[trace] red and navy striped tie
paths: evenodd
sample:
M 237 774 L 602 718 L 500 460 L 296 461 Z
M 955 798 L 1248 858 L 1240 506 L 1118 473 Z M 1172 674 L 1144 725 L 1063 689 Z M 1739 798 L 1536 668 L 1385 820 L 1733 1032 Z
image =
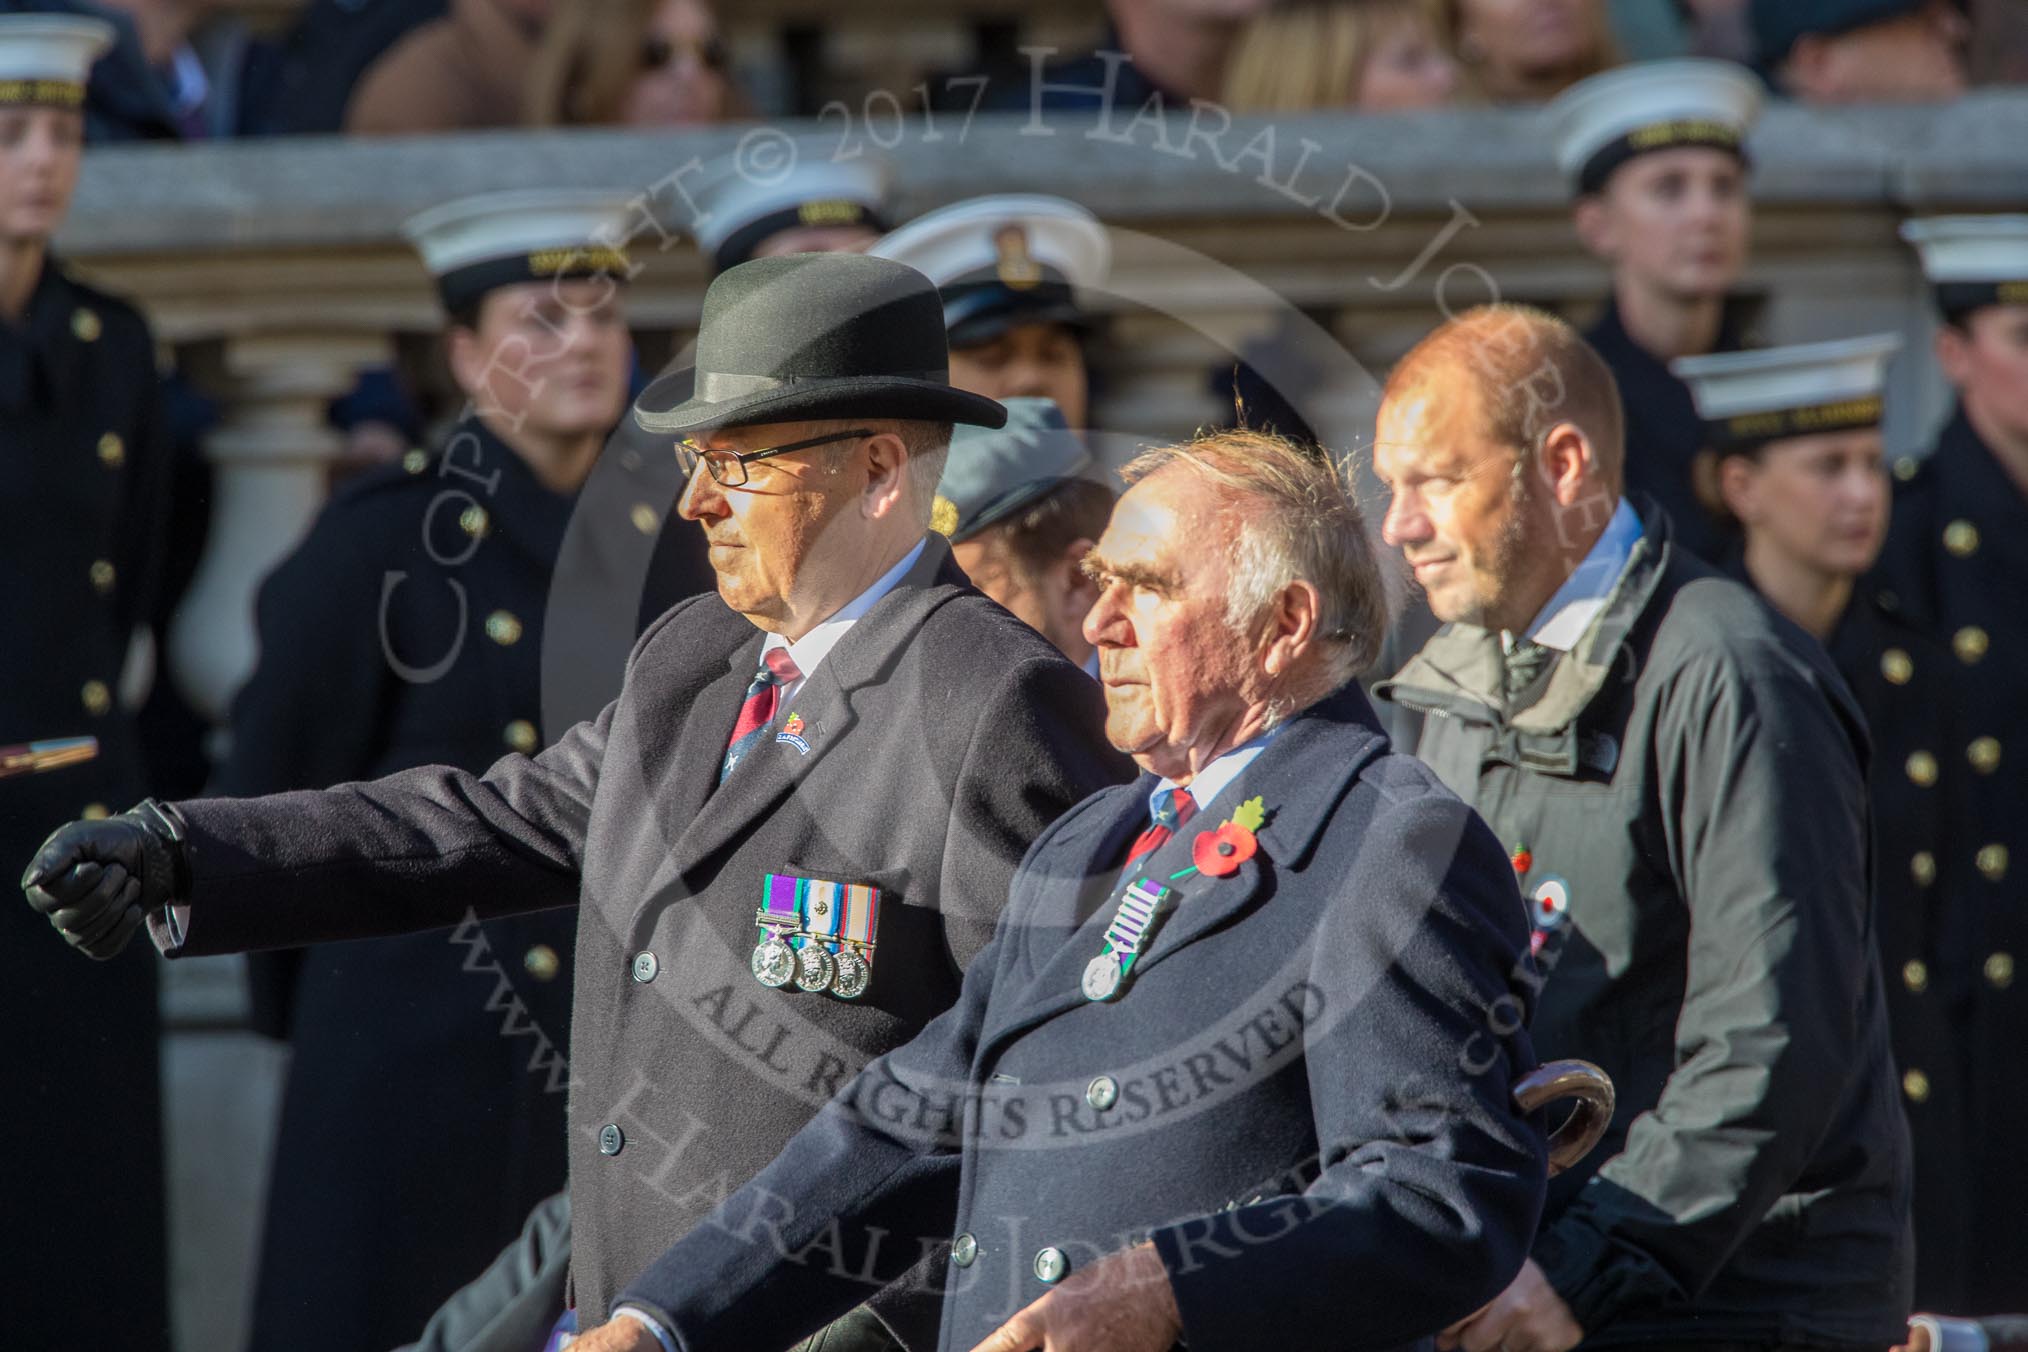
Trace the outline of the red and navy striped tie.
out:
M 1139 835 L 1131 846 L 1127 862 L 1129 868 L 1168 841 L 1195 813 L 1197 806 L 1188 789 L 1176 788 L 1153 810 L 1153 824 Z
M 801 673 L 784 646 L 764 651 L 760 665 L 739 712 L 719 774 L 719 783 L 723 783 L 743 757 L 758 743 L 776 714 L 780 687 L 800 679 Z

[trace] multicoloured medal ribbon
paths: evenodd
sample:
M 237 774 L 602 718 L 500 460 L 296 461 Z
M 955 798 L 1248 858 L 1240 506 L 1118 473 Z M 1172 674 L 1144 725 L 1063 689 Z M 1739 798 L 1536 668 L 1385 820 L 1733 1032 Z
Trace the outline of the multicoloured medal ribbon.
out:
M 851 1000 L 863 995 L 870 984 L 880 896 L 879 889 L 865 885 L 847 885 L 842 888 L 842 944 L 836 951 L 837 972 L 832 984 L 832 993 L 843 999 Z
M 764 883 L 764 904 L 757 913 L 760 936 L 750 960 L 752 973 L 761 984 L 773 988 L 786 986 L 797 973 L 797 955 L 793 941 L 803 925 L 799 880 L 789 875 L 767 874 Z
M 1129 885 L 1105 933 L 1105 946 L 1101 954 L 1088 964 L 1080 986 L 1087 998 L 1094 1001 L 1110 1000 L 1119 994 L 1144 944 L 1151 940 L 1165 902 L 1171 897 L 1171 889 L 1141 878 Z
M 836 973 L 836 965 L 830 948 L 842 921 L 841 884 L 801 878 L 796 882 L 803 915 L 803 937 L 799 946 L 794 979 L 799 989 L 812 994 L 828 989 Z

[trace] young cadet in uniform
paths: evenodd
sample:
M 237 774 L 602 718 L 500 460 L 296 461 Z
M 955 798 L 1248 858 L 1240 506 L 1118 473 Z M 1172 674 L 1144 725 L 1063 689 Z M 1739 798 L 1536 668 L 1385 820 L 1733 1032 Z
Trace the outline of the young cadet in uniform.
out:
M 232 746 L 210 789 L 234 797 L 322 787 L 437 763 L 479 772 L 503 755 L 536 750 L 545 718 L 545 611 L 580 491 L 626 405 L 631 348 L 620 290 L 628 260 L 592 238 L 624 223 L 625 195 L 537 191 L 466 198 L 423 213 L 405 227 L 435 281 L 447 315 L 446 355 L 468 407 L 432 454 L 420 451 L 349 483 L 323 511 L 303 544 L 262 585 L 256 609 L 261 659 L 231 713 Z M 252 1335 L 255 1345 L 306 1349 L 387 1347 L 413 1335 L 444 1295 L 512 1239 L 531 1205 L 564 1186 L 564 1091 L 574 916 L 553 912 L 489 919 L 457 933 L 316 946 L 287 984 L 293 1048 L 271 1176 Z M 710 584 L 707 576 L 658 579 L 651 615 Z M 650 544 L 622 516 L 593 526 Z M 603 674 L 601 702 L 620 688 L 618 660 Z
M 45 15 L 0 15 L 0 517 L 0 744 L 89 735 L 99 740 L 98 758 L 86 764 L 0 782 L 0 848 L 19 850 L 72 816 L 102 816 L 146 790 L 138 733 L 118 693 L 131 638 L 149 613 L 163 555 L 168 468 L 152 334 L 134 308 L 75 279 L 51 251 L 50 241 L 67 212 L 80 170 L 86 73 L 114 36 L 103 20 Z M 0 1009 L 13 1059 L 0 1128 L 0 1191 L 20 1237 L 0 1272 L 0 1313 L 10 1345 L 164 1347 L 168 1344 L 156 964 L 134 953 L 95 971 L 29 943 L 18 914 L 0 926 Z M 59 1139 L 80 1144 L 79 1168 L 54 1168 L 47 1151 Z M 90 1239 L 101 1216 L 121 1215 L 121 1232 Z
M 755 258 L 814 252 L 863 252 L 886 232 L 894 170 L 891 162 L 871 152 L 849 161 L 804 161 L 779 181 L 758 179 L 737 155 L 708 167 L 702 185 L 691 199 L 695 214 L 689 226 L 714 275 Z
M 2017 980 L 2016 962 L 2028 949 L 2023 879 L 2028 859 L 2028 785 L 2019 758 L 2028 752 L 2028 609 L 2021 604 L 2022 580 L 2028 577 L 2028 216 L 1938 217 L 1909 223 L 1903 231 L 1919 249 L 1943 318 L 1934 350 L 1959 405 L 1930 456 L 1896 463 L 1893 512 L 1886 545 L 1872 582 L 1876 599 L 1947 651 L 1964 718 L 1951 743 L 1934 746 L 1935 775 L 1963 805 L 1936 866 L 1941 898 L 1949 903 L 1954 938 L 1947 977 L 1951 1030 L 1909 1067 L 1926 1075 L 1930 1100 L 1909 1105 L 1920 1139 L 1949 1132 L 1956 1158 L 1953 1192 L 1933 1203 L 1954 1215 L 1963 1261 L 1923 1267 L 1925 1305 L 1972 1313 L 2028 1309 L 2028 1230 L 2019 1219 L 2028 1202 L 2028 1160 L 2009 1144 L 2028 1136 L 2028 1090 L 2012 1072 L 2028 1033 L 2028 980 Z
M 1543 1140 L 1510 1091 L 1533 1066 L 1527 1027 L 1526 928 L 1498 842 L 1423 765 L 1392 751 L 1354 677 L 1376 652 L 1386 614 L 1378 564 L 1351 495 L 1328 459 L 1258 433 L 1232 432 L 1150 452 L 1127 467 L 1128 488 L 1088 564 L 1103 593 L 1086 626 L 1101 653 L 1110 737 L 1143 768 L 1137 781 L 1095 796 L 1046 830 L 1015 875 L 999 935 L 969 971 L 957 1006 L 866 1069 L 763 1171 L 626 1290 L 682 1348 L 782 1348 L 909 1264 L 921 1241 L 951 1236 L 940 1349 L 970 1349 L 1324 1349 L 1406 1347 L 1489 1300 L 1523 1261 L 1543 1197 Z M 588 1336 L 583 1352 L 657 1352 L 643 1331 L 616 1326 Z
M 1096 647 L 1083 635 L 1083 623 L 1098 595 L 1082 567 L 1083 559 L 1103 531 L 1113 507 L 1113 493 L 1103 484 L 1084 476 L 1094 461 L 1082 438 L 1069 427 L 1057 406 L 1048 399 L 1016 397 L 1003 400 L 1009 418 L 1002 429 L 964 428 L 955 432 L 936 500 L 932 526 L 950 539 L 954 559 L 980 590 L 1051 640 L 1069 659 L 1097 677 Z
M 1907 1149 L 1874 944 L 1861 718 L 1822 649 L 1740 587 L 1674 546 L 1671 521 L 1648 499 L 1623 495 L 1620 405 L 1607 367 L 1562 320 L 1518 307 L 1484 307 L 1445 324 L 1391 372 L 1377 419 L 1374 467 L 1394 495 L 1383 525 L 1446 626 L 1379 692 L 1427 715 L 1419 754 L 1486 819 L 1508 849 L 1535 924 L 1540 993 L 1531 1034 L 1541 1055 L 1594 1060 L 1616 1083 L 1620 1105 L 1591 1175 L 1558 1178 L 1530 1262 L 1507 1293 L 1446 1341 L 1477 1352 L 1500 1345 L 1537 1352 L 1643 1343 L 1886 1345 L 1899 1340 L 1908 1311 Z
M 927 279 L 900 264 L 845 253 L 755 260 L 719 276 L 706 294 L 696 369 L 651 385 L 635 409 L 642 427 L 678 443 L 691 477 L 678 509 L 705 529 L 718 592 L 671 608 L 636 645 L 619 698 L 536 756 L 513 750 L 482 776 L 440 765 L 314 793 L 156 805 L 58 832 L 28 871 L 32 901 L 100 952 L 119 947 L 144 916 L 165 953 L 180 954 L 407 932 L 578 905 L 568 1096 L 573 1291 L 585 1323 L 605 1322 L 621 1285 L 776 1152 L 857 1067 L 908 1037 L 957 998 L 962 969 L 988 940 L 1017 862 L 1045 825 L 1125 770 L 1102 738 L 1099 690 L 1042 638 L 971 589 L 928 524 L 952 422 L 1000 423 L 1002 408 L 947 384 L 941 303 Z M 827 1349 L 893 1347 L 881 1317 L 864 1312 Z M 882 1312 L 904 1328 L 930 1304 L 904 1290 Z
M 1724 554 L 1714 464 L 1704 451 L 1688 392 L 1667 366 L 1677 357 L 1738 350 L 1742 344 L 1739 308 L 1727 297 L 1746 267 L 1751 221 L 1744 142 L 1762 103 L 1761 85 L 1747 70 L 1720 60 L 1646 62 L 1592 77 L 1567 90 L 1551 105 L 1560 167 L 1575 186 L 1574 222 L 1585 247 L 1612 268 L 1612 292 L 1599 319 L 1584 335 L 1611 369 L 1623 400 L 1627 487 L 1654 500 L 1670 515 L 1675 545 L 1714 563 Z
M 1977 999 L 1978 965 L 1965 948 L 1965 891 L 1973 860 L 1962 798 L 1973 772 L 1953 754 L 1965 747 L 1966 693 L 1950 648 L 1911 623 L 1898 606 L 1883 605 L 1877 585 L 1860 581 L 1877 559 L 1888 528 L 1889 491 L 1879 427 L 1885 371 L 1900 339 L 1880 336 L 1686 360 L 1675 368 L 1690 384 L 1720 463 L 1721 492 L 1742 529 L 1743 549 L 1731 566 L 1747 583 L 1825 646 L 1860 704 L 1870 733 L 1869 791 L 1873 809 L 1873 874 L 1891 1034 L 1912 1130 L 1917 1307 L 1964 1309 L 1956 1297 L 1976 1256 L 1967 1250 L 1975 1142 L 1982 1133 L 1959 1061 L 1976 1036 L 1961 1015 Z
M 1088 427 L 1090 384 L 1083 345 L 1091 324 L 1078 302 L 1078 290 L 1104 285 L 1112 252 L 1106 229 L 1089 211 L 1064 199 L 1038 195 L 997 195 L 964 200 L 919 217 L 879 241 L 870 252 L 914 266 L 935 281 L 943 297 L 951 351 L 951 380 L 956 387 L 997 399 L 1020 396 L 1052 399 L 1072 428 Z

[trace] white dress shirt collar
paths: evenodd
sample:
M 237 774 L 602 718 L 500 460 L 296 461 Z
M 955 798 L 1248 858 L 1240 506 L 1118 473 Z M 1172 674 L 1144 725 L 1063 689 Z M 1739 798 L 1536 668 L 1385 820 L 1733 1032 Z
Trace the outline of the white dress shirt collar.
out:
M 1254 739 L 1221 755 L 1198 772 L 1187 787 L 1200 812 L 1209 808 L 1218 797 L 1261 753 L 1285 725 L 1278 725 Z M 1163 778 L 1149 794 L 1149 810 L 1151 819 L 1163 795 L 1178 787 L 1175 780 Z
M 785 707 L 799 692 L 853 625 L 891 591 L 921 556 L 927 544 L 926 536 L 897 563 L 857 597 L 817 625 L 800 639 L 792 642 L 779 635 L 769 634 L 764 641 L 762 653 L 785 647 L 800 674 L 797 680 L 782 687 L 777 699 L 777 708 Z

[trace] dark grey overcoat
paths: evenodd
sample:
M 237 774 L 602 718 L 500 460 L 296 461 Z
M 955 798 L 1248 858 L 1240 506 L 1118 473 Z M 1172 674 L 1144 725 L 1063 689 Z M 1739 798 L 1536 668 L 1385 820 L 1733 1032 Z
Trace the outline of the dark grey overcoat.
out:
M 914 567 L 842 640 L 777 720 L 800 716 L 804 746 L 767 739 L 715 793 L 716 773 L 760 651 L 763 635 L 712 595 L 676 606 L 642 636 L 618 700 L 535 757 L 507 756 L 482 777 L 438 766 L 320 792 L 187 802 L 193 881 L 190 901 L 153 923 L 157 942 L 173 956 L 397 933 L 580 903 L 569 1075 L 574 1296 L 588 1323 L 603 1318 L 615 1289 L 773 1155 L 860 1065 L 909 1037 L 956 999 L 962 967 L 988 940 L 1014 868 L 1032 838 L 1076 801 L 1126 775 L 1125 763 L 1103 743 L 1100 689 L 1040 637 L 969 587 L 937 538 Z M 882 889 L 872 989 L 856 1001 L 760 986 L 748 968 L 767 873 L 874 884 Z
M 865 1283 L 895 1274 L 926 1246 L 952 1239 L 941 1347 L 963 1352 L 1065 1275 L 1149 1234 L 1168 1269 L 1192 1352 L 1271 1347 L 1356 1352 L 1408 1343 L 1478 1309 L 1520 1269 L 1544 1194 L 1544 1139 L 1510 1101 L 1511 1082 L 1535 1064 L 1526 1032 L 1525 926 L 1510 873 L 1486 827 L 1414 759 L 1392 753 L 1363 694 L 1350 687 L 1293 719 L 1246 770 L 1143 867 L 1121 877 L 1128 844 L 1147 822 L 1152 776 L 1097 796 L 1048 830 L 1022 864 L 996 941 L 968 972 L 961 1001 L 915 1040 L 870 1066 L 771 1166 L 632 1285 L 624 1297 L 660 1313 L 688 1348 L 778 1348 L 864 1297 Z M 1093 1004 L 1081 991 L 1081 973 L 1100 949 L 1119 884 L 1189 868 L 1198 840 L 1257 794 L 1267 814 L 1255 854 L 1228 877 L 1190 876 L 1119 1000 Z

